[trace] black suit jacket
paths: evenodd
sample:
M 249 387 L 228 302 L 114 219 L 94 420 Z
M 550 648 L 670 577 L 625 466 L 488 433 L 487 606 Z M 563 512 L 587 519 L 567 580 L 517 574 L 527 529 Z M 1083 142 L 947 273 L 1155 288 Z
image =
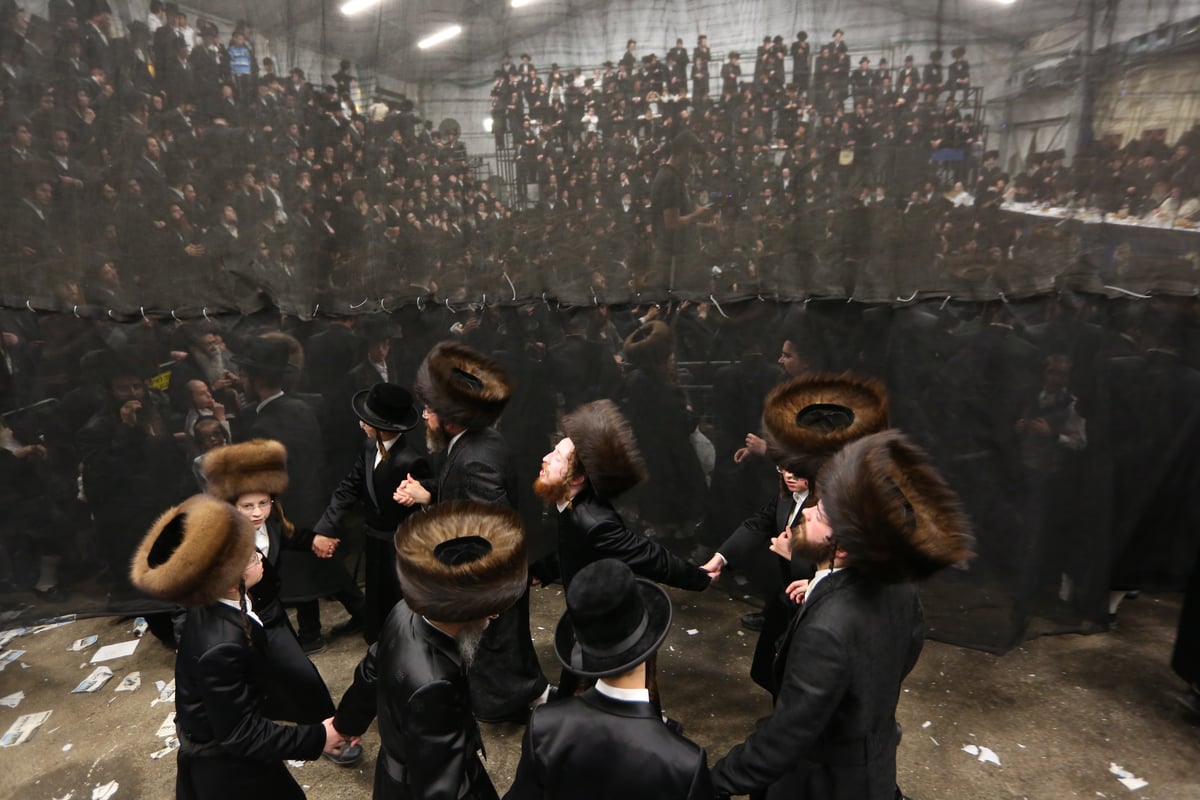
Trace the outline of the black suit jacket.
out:
M 323 463 L 320 431 L 316 417 L 310 406 L 302 400 L 286 394 L 268 403 L 260 412 L 255 410 L 257 403 L 244 407 L 232 423 L 234 438 L 238 443 L 258 438 L 278 440 L 287 448 L 289 486 L 280 498 L 289 519 L 299 527 L 311 528 L 320 517 L 324 507 L 321 479 Z
M 508 506 L 515 509 L 517 504 L 517 481 L 508 446 L 501 434 L 493 428 L 466 430 L 444 457 L 436 479 L 421 483 L 431 494 L 433 503 L 447 502 L 455 500 L 471 500 Z
M 260 709 L 270 676 L 267 667 L 267 638 L 261 626 L 250 621 L 251 642 L 247 643 L 240 611 L 218 603 L 188 610 L 176 659 L 176 722 L 185 744 L 180 754 L 187 755 L 193 745 L 208 745 L 212 748 L 204 754 L 205 768 L 246 769 L 256 762 L 266 765 L 288 759 L 314 760 L 321 755 L 325 737 L 320 723 L 285 727 L 262 716 Z
M 615 558 L 628 564 L 635 574 L 653 581 L 688 590 L 701 591 L 708 587 L 710 580 L 706 572 L 672 553 L 658 543 L 628 530 L 620 516 L 608 502 L 597 497 L 590 486 L 586 486 L 569 507 L 558 513 L 558 548 L 562 582 L 566 588 L 577 572 L 589 564 L 604 558 Z
M 374 797 L 401 800 L 487 800 L 498 797 L 476 753 L 484 744 L 472 713 L 465 670 L 455 641 L 417 615 L 402 600 L 389 614 L 378 641 L 372 645 L 356 669 L 353 683 L 340 702 L 334 723 L 337 730 L 346 735 L 361 735 L 377 715 L 381 745 L 375 773 Z
M 361 499 L 368 535 L 390 540 L 399 526 L 414 510 L 415 506 L 404 506 L 394 501 L 393 494 L 397 486 L 410 474 L 419 480 L 429 478 L 432 474 L 427 461 L 407 446 L 402 434 L 388 452 L 388 457 L 375 466 L 377 448 L 374 441 L 368 440 L 363 444 L 360 455 L 334 491 L 332 498 L 314 529 L 317 534 L 341 538 L 340 525 L 345 516 Z
M 915 664 L 923 647 L 924 623 L 917 587 L 910 583 L 882 585 L 863 578 L 851 567 L 829 575 L 814 588 L 789 628 L 775 666 L 777 697 L 772 715 L 761 721 L 745 743 L 735 746 L 713 769 L 713 781 L 718 793 L 728 796 L 766 788 L 768 800 L 817 796 L 826 800 L 892 800 L 896 790 L 896 749 L 900 737 L 894 717 L 902 682 Z
M 593 688 L 576 697 L 538 707 L 527 726 L 515 780 L 504 800 L 543 800 L 548 797 L 575 800 L 689 800 L 714 797 L 704 751 L 690 741 L 670 731 L 650 703 L 614 700 Z
M 743 570 L 764 594 L 763 627 L 759 635 L 751 667 L 751 678 L 758 684 L 774 694 L 773 666 L 778 652 L 779 641 L 787 629 L 797 606 L 784 592 L 791 581 L 810 579 L 815 571 L 813 563 L 796 555 L 789 563 L 770 551 L 770 540 L 784 529 L 795 506 L 794 498 L 777 496 L 740 525 L 718 550 L 732 568 Z M 804 502 L 804 507 L 814 506 L 818 499 L 811 491 Z

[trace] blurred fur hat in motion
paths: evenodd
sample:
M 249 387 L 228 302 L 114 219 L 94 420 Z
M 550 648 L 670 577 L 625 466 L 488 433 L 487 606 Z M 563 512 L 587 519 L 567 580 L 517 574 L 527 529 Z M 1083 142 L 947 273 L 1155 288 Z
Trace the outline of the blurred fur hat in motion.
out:
M 469 622 L 500 613 L 514 604 L 525 591 L 527 583 L 527 563 L 524 528 L 520 515 L 508 508 L 472 501 L 457 501 L 436 505 L 427 513 L 414 515 L 395 534 L 397 566 L 404 599 L 413 611 L 439 622 Z
M 489 427 L 498 419 L 511 396 L 513 387 L 509 374 L 499 363 L 469 347 L 452 341 L 444 341 L 434 346 L 419 368 L 414 385 L 415 395 L 443 420 L 474 429 Z
M 819 477 L 822 503 L 838 547 L 846 551 L 852 567 L 878 580 L 888 582 L 925 579 L 942 568 L 972 558 L 970 525 L 959 499 L 923 451 L 895 429 L 868 436 L 850 444 L 832 458 Z
M 816 373 L 797 377 L 773 389 L 765 399 L 762 423 L 768 453 L 778 466 L 813 481 L 827 460 L 845 445 L 864 436 L 884 430 L 888 427 L 888 400 L 886 390 L 880 381 L 847 373 L 840 375 Z
M 599 498 L 613 500 L 646 478 L 646 468 L 635 437 L 627 420 L 613 401 L 605 399 L 592 402 L 579 407 L 564 416 L 561 422 L 561 430 L 574 444 L 576 459 Z
M 135 552 L 130 569 L 130 580 L 138 589 L 156 598 L 191 606 L 210 605 L 237 584 L 255 549 L 253 528 L 250 522 L 230 504 L 206 495 L 198 494 L 169 509 L 155 521 Z

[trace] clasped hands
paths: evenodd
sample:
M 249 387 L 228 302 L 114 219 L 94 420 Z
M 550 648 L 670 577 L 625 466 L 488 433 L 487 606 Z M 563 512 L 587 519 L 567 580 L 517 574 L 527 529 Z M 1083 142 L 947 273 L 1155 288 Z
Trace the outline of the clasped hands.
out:
M 344 746 L 353 746 L 359 744 L 361 740 L 361 736 L 347 736 L 336 730 L 333 723 L 334 717 L 324 719 L 323 724 L 325 731 L 325 743 L 323 748 L 323 752 L 333 754 L 337 753 Z
M 340 539 L 325 536 L 317 534 L 314 535 L 311 548 L 313 553 L 320 558 L 328 558 L 332 557 L 337 547 L 340 543 Z
M 415 504 L 426 505 L 431 501 L 431 494 L 409 473 L 395 491 L 393 495 L 394 501 L 405 506 L 411 506 Z

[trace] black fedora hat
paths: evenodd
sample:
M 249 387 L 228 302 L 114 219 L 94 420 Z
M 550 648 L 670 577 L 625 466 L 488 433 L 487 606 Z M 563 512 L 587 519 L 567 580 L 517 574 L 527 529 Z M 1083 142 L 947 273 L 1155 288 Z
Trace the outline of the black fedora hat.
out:
M 659 648 L 669 632 L 672 616 L 671 602 L 664 590 L 652 582 L 635 578 L 629 565 L 612 558 L 593 562 L 577 573 L 566 593 L 567 608 L 556 627 L 554 644 L 557 657 L 566 668 L 583 677 L 600 678 L 624 674 L 644 661 Z
M 234 361 L 241 366 L 259 370 L 265 372 L 282 373 L 294 372 L 298 369 L 290 362 L 291 349 L 288 341 L 281 339 L 271 339 L 258 337 L 247 340 L 241 350 L 235 353 Z
M 419 416 L 413 403 L 413 397 L 409 392 L 400 386 L 388 383 L 377 383 L 369 389 L 357 392 L 352 399 L 352 407 L 357 416 L 365 423 L 379 430 L 391 432 L 412 430 L 418 424 Z

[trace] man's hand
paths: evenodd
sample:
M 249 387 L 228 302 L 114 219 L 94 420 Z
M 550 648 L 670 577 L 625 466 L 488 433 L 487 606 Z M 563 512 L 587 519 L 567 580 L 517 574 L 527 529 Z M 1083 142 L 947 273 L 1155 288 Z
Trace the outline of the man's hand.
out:
M 774 553 L 790 561 L 792 552 L 791 530 L 785 528 L 775 537 L 771 538 L 769 549 Z
M 736 451 L 734 455 L 734 459 L 735 463 L 741 463 L 747 458 L 752 455 L 761 457 L 766 455 L 766 445 L 765 440 L 752 433 L 747 433 L 745 440 L 745 446 Z
M 411 506 L 415 504 L 426 505 L 431 502 L 431 495 L 422 485 L 409 474 L 400 484 L 393 496 L 394 501 L 405 506 Z
M 711 559 L 700 567 L 709 575 L 711 582 L 719 578 L 726 563 L 725 559 L 719 554 L 714 554 Z
M 121 422 L 126 425 L 132 427 L 136 425 L 138 412 L 142 409 L 142 402 L 137 400 L 130 400 L 123 404 L 119 411 Z
M 333 724 L 333 716 L 324 720 L 322 724 L 325 730 L 325 743 L 323 748 L 323 752 L 333 754 L 339 751 L 342 746 L 350 742 L 349 738 L 344 736 L 336 730 Z
M 792 582 L 786 587 L 785 592 L 792 601 L 797 604 L 801 604 L 804 600 L 806 596 L 809 584 L 809 580 L 797 580 Z
M 318 534 L 314 536 L 311 548 L 314 554 L 320 558 L 328 558 L 332 557 L 341 540 Z

